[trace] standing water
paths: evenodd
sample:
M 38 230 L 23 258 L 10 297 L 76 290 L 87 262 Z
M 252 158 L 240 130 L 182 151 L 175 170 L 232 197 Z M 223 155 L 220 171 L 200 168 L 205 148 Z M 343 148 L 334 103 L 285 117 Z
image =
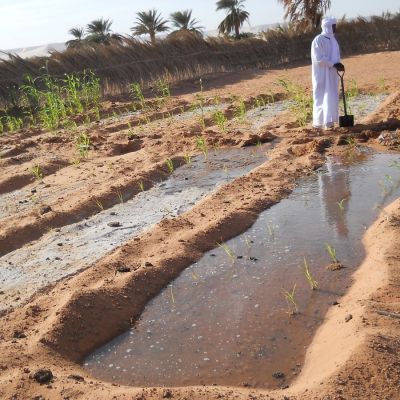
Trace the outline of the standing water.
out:
M 140 193 L 130 200 L 103 211 L 83 221 L 52 230 L 45 236 L 33 243 L 16 250 L 0 258 L 0 312 L 24 302 L 38 290 L 78 271 L 98 260 L 106 254 L 159 222 L 164 218 L 178 215 L 189 209 L 197 202 L 220 186 L 246 174 L 266 161 L 266 152 L 272 148 L 274 144 L 266 144 L 258 147 L 217 149 L 209 151 L 206 158 L 201 155 L 193 157 L 190 163 L 176 169 L 166 181 L 157 184 L 152 188 Z
M 356 160 L 346 161 L 333 158 L 315 176 L 303 180 L 289 197 L 261 214 L 255 224 L 245 233 L 207 253 L 196 263 L 184 270 L 182 274 L 149 303 L 132 329 L 96 351 L 86 359 L 84 365 L 96 377 L 118 383 L 139 386 L 173 386 L 211 384 L 260 387 L 278 387 L 286 384 L 300 371 L 306 349 L 331 304 L 342 296 L 351 281 L 351 274 L 362 261 L 365 254 L 361 239 L 365 231 L 377 216 L 381 208 L 395 199 L 400 191 L 400 158 L 394 155 L 380 154 L 365 154 Z M 294 287 L 299 315 L 289 316 L 283 290 L 292 291 Z M 326 250 L 326 243 L 334 248 L 338 258 L 346 268 L 333 272 L 326 268 L 331 262 Z M 306 259 L 314 279 L 318 282 L 318 290 L 312 291 L 302 269 Z

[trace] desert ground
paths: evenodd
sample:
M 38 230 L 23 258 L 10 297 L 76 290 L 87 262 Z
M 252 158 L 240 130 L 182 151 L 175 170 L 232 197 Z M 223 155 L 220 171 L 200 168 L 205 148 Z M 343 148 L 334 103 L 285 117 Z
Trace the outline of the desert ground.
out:
M 285 297 L 277 298 L 277 321 L 292 334 L 296 345 L 294 357 L 288 350 L 275 355 L 279 368 L 271 361 L 267 370 L 258 373 L 266 378 L 262 383 L 230 380 L 233 370 L 221 375 L 216 385 L 207 380 L 192 384 L 129 385 L 94 376 L 84 365 L 84 360 L 94 351 L 136 324 L 147 305 L 167 287 L 175 306 L 172 282 L 186 269 L 217 248 L 222 248 L 232 258 L 225 243 L 250 229 L 262 213 L 283 203 L 304 179 L 312 178 L 331 159 L 357 158 L 364 150 L 394 158 L 398 153 L 400 125 L 400 52 L 385 52 L 346 58 L 346 83 L 356 82 L 357 90 L 352 111 L 356 116 L 356 127 L 321 131 L 300 125 L 292 101 L 277 81 L 283 78 L 310 90 L 310 65 L 277 70 L 250 70 L 203 77 L 203 91 L 199 92 L 198 82 L 183 82 L 171 88 L 172 97 L 156 108 L 150 106 L 140 112 L 127 112 L 129 97 L 104 101 L 101 120 L 77 126 L 75 133 L 65 128 L 52 132 L 34 129 L 0 135 L 0 220 L 0 398 L 5 399 L 305 399 L 398 399 L 400 382 L 399 299 L 399 263 L 400 203 L 395 196 L 397 187 L 390 176 L 385 178 L 393 191 L 390 203 L 378 210 L 377 216 L 356 239 L 364 250 L 355 267 L 328 271 L 321 260 L 316 294 L 333 275 L 341 284 L 340 296 L 335 292 L 324 303 L 313 326 L 301 325 L 308 314 L 299 303 L 299 318 L 286 311 Z M 207 168 L 203 177 L 200 163 L 224 151 L 223 161 L 214 161 L 216 185 L 207 185 Z M 90 136 L 90 145 L 82 158 L 75 140 L 79 132 Z M 189 177 L 199 164 L 198 180 L 206 184 L 192 188 Z M 188 181 L 173 198 L 169 185 L 173 178 L 176 186 Z M 306 221 L 299 236 L 305 235 L 314 221 Z M 185 168 L 191 170 L 181 180 L 173 177 Z M 161 204 L 161 196 L 171 196 L 170 203 Z M 336 211 L 341 209 L 339 198 L 332 202 Z M 226 317 L 234 313 L 234 309 L 226 305 Z M 293 373 L 290 362 L 295 359 L 297 369 Z M 239 362 L 235 374 L 241 375 Z M 305 293 L 306 282 L 300 289 Z

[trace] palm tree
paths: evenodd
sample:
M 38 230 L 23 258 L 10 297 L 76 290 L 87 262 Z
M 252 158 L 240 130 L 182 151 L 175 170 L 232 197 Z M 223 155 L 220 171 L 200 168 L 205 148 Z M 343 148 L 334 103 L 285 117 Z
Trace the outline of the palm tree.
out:
M 197 35 L 202 35 L 202 31 L 204 27 L 198 25 L 199 21 L 194 18 L 192 20 L 192 10 L 181 11 L 175 12 L 170 15 L 172 24 L 174 28 L 178 28 L 172 33 L 183 32 L 191 32 Z
M 84 29 L 82 28 L 73 28 L 69 30 L 69 33 L 75 38 L 66 42 L 67 49 L 68 48 L 76 48 L 80 47 L 85 43 L 84 36 Z
M 216 4 L 217 4 L 217 11 L 222 10 L 226 10 L 227 14 L 224 20 L 220 24 L 218 28 L 220 34 L 228 34 L 235 30 L 235 36 L 238 40 L 240 37 L 240 29 L 244 22 L 249 19 L 249 13 L 244 10 L 243 6 L 244 0 L 218 0 Z
M 163 20 L 161 17 L 161 13 L 157 15 L 157 11 L 154 9 L 147 12 L 137 12 L 137 21 L 135 26 L 130 29 L 134 35 L 141 35 L 146 34 L 150 35 L 151 43 L 155 45 L 156 39 L 156 33 L 168 31 L 169 27 L 167 26 L 168 20 Z
M 286 11 L 285 14 L 285 18 L 289 18 L 290 22 L 294 24 L 298 28 L 303 29 L 307 28 L 311 26 L 316 28 L 320 25 L 321 19 L 324 13 L 330 8 L 331 4 L 331 0 L 277 0 L 282 3 Z
M 122 35 L 112 33 L 111 28 L 112 22 L 111 20 L 100 18 L 102 19 L 94 20 L 87 25 L 87 40 L 91 42 L 103 44 L 109 44 L 113 41 L 118 42 L 122 41 Z

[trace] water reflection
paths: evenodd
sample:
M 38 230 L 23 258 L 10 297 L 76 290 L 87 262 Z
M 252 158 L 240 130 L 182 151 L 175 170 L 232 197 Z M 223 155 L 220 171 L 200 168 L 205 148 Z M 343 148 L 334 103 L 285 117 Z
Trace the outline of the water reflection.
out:
M 391 167 L 391 161 L 400 160 L 398 156 L 377 154 L 358 159 L 351 164 L 332 159 L 317 178 L 308 178 L 301 182 L 290 197 L 262 213 L 256 222 L 247 232 L 206 254 L 197 262 L 188 268 L 152 301 L 147 306 L 132 330 L 120 336 L 88 357 L 84 365 L 97 377 L 125 384 L 145 386 L 215 384 L 260 387 L 278 387 L 298 373 L 305 351 L 331 303 L 344 293 L 352 272 L 365 255 L 361 240 L 366 225 L 371 224 L 379 211 L 375 204 L 387 204 L 399 195 L 400 169 Z M 290 290 L 296 283 L 296 300 L 301 313 L 292 319 L 288 317 L 282 289 Z M 329 243 L 336 249 L 338 257 L 347 268 L 334 272 L 325 269 L 330 261 L 325 250 L 324 243 Z M 305 256 L 319 287 L 318 291 L 311 291 L 301 268 Z M 379 183 L 388 175 L 392 176 L 390 189 L 383 192 Z M 281 370 L 285 375 L 284 379 L 274 379 L 273 373 Z M 343 214 L 337 204 L 346 197 Z

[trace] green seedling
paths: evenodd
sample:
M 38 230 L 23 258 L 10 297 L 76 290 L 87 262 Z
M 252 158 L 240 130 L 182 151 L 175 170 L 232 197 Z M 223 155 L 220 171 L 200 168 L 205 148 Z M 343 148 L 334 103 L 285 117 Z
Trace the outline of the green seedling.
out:
M 142 180 L 141 179 L 138 183 L 139 188 L 143 193 L 144 191 L 144 184 Z
M 313 290 L 317 289 L 318 285 L 318 284 L 313 277 L 309 268 L 308 262 L 307 261 L 305 257 L 304 258 L 303 271 L 306 278 L 309 284 L 311 289 Z
M 250 248 L 251 246 L 251 241 L 249 237 L 247 237 L 249 236 L 245 234 L 244 237 L 247 248 Z
M 386 79 L 383 76 L 378 79 L 378 83 L 379 91 L 382 93 L 386 93 L 388 91 L 388 87 Z
M 225 115 L 222 111 L 218 110 L 213 115 L 214 122 L 215 122 L 222 132 L 225 132 L 226 130 L 226 125 L 227 119 Z
M 104 209 L 104 207 L 100 200 L 99 201 L 96 197 L 95 202 L 100 211 L 103 211 Z
M 168 158 L 165 163 L 166 163 L 168 169 L 171 174 L 174 170 L 174 165 L 172 160 Z
M 146 109 L 145 108 L 145 97 L 144 97 L 141 85 L 138 83 L 132 83 L 130 86 L 130 91 L 134 101 L 138 102 L 142 110 Z
M 343 212 L 345 210 L 345 206 L 344 204 L 347 199 L 345 198 L 344 198 L 337 203 L 340 210 L 341 211 Z
M 2 132 L 3 131 L 5 127 L 6 128 L 8 132 L 13 133 L 19 130 L 23 127 L 23 122 L 22 118 L 12 116 L 8 115 L 6 115 L 1 118 L 0 117 L 0 121 L 3 120 L 3 121 L 0 128 Z
M 266 102 L 265 102 L 264 98 L 256 98 L 255 103 L 255 108 L 261 108 L 265 106 L 266 104 Z
M 304 87 L 294 83 L 289 80 L 284 78 L 279 78 L 277 84 L 285 90 L 288 97 L 292 102 L 289 108 L 295 115 L 296 121 L 299 126 L 304 127 L 310 120 L 312 115 L 312 111 L 313 101 L 311 94 L 307 93 Z
M 184 156 L 185 163 L 189 165 L 191 164 L 191 154 L 189 153 L 185 153 Z
M 221 97 L 219 96 L 215 96 L 213 99 L 214 106 L 215 105 L 217 106 L 221 104 Z
M 354 79 L 350 79 L 347 85 L 346 96 L 347 99 L 350 100 L 360 95 L 360 91 L 356 80 Z
M 88 158 L 88 155 L 90 147 L 90 139 L 89 135 L 85 132 L 81 132 L 76 138 L 76 147 L 79 153 L 81 159 L 85 159 Z
M 243 99 L 240 99 L 239 103 L 236 109 L 235 110 L 235 117 L 240 121 L 244 121 L 245 119 L 246 114 L 247 110 L 246 109 L 246 105 Z
M 171 284 L 170 289 L 171 299 L 173 304 L 175 304 L 175 299 L 172 287 L 172 286 Z
M 42 173 L 40 165 L 36 165 L 31 168 L 31 171 L 36 180 L 41 181 L 43 178 L 43 173 Z
M 196 275 L 194 271 L 191 271 L 191 273 L 194 281 L 195 280 L 199 280 L 199 278 L 197 274 Z
M 232 260 L 233 260 L 235 256 L 233 251 L 232 250 L 227 244 L 222 242 L 223 243 L 217 243 L 218 246 L 223 249 L 227 256 Z
M 92 112 L 94 116 L 94 120 L 96 121 L 100 121 L 101 118 L 100 113 L 100 109 L 98 107 L 94 107 L 92 111 Z
M 337 264 L 338 262 L 338 260 L 336 254 L 336 249 L 332 246 L 327 243 L 326 242 L 325 247 L 329 256 L 333 262 L 333 263 Z
M 128 121 L 127 123 L 128 127 L 128 131 L 127 135 L 129 139 L 133 139 L 137 137 L 137 135 L 133 128 L 132 127 L 130 122 Z
M 205 138 L 201 136 L 196 136 L 196 148 L 200 150 L 203 154 L 204 155 L 204 159 L 207 159 L 208 155 L 208 147 Z
M 168 83 L 166 80 L 160 79 L 155 82 L 155 87 L 158 97 L 157 99 L 160 106 L 166 103 L 166 102 L 171 96 L 170 88 Z
M 287 313 L 292 316 L 292 315 L 296 315 L 298 312 L 298 308 L 297 303 L 295 297 L 296 284 L 294 284 L 293 288 L 290 292 L 282 288 L 283 294 L 287 303 L 288 310 Z

